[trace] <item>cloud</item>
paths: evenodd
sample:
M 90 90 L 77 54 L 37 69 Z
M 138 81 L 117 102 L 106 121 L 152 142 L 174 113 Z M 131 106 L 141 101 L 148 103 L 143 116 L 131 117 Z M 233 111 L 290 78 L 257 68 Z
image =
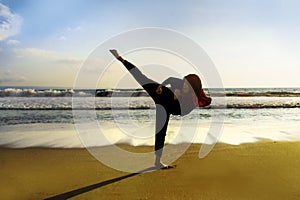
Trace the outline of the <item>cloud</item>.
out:
M 83 60 L 80 58 L 75 57 L 67 56 L 62 55 L 54 51 L 44 50 L 45 49 L 31 48 L 25 48 L 23 49 L 19 48 L 15 48 L 14 51 L 17 57 L 20 58 L 24 58 L 29 60 L 42 62 L 49 63 L 53 63 L 66 66 L 72 67 L 79 67 Z
M 0 73 L 0 84 L 3 84 L 8 85 L 14 83 L 12 84 L 19 83 L 23 83 L 27 81 L 28 79 L 26 77 L 19 74 L 13 73 L 9 70 L 5 70 Z
M 14 51 L 18 57 L 36 57 L 46 59 L 50 59 L 56 57 L 57 57 L 57 53 L 53 52 L 55 51 L 51 51 L 35 48 L 26 48 L 22 49 L 14 49 Z
M 8 39 L 7 44 L 12 45 L 16 45 L 20 44 L 20 41 L 16 40 L 9 40 Z
M 25 48 L 15 47 L 11 49 L 11 58 L 9 62 L 4 63 L 0 63 L 0 85 L 18 85 L 41 86 L 61 86 L 59 87 L 68 86 L 72 86 L 78 70 L 84 60 L 78 57 L 57 52 L 38 48 Z M 11 71 L 4 72 L 8 69 Z
M 61 34 L 62 35 L 58 36 L 58 40 L 61 41 L 65 41 L 70 40 L 71 37 L 72 39 L 72 35 L 74 38 L 74 34 L 75 35 L 83 31 L 84 31 L 83 27 L 80 25 L 72 27 L 69 26 L 65 28 L 64 29 Z
M 64 41 L 67 40 L 66 36 L 60 36 L 59 39 L 60 41 Z
M 2 41 L 6 39 L 19 33 L 23 19 L 18 15 L 10 11 L 9 7 L 5 6 L 4 4 L 0 3 L 0 41 Z
M 81 26 L 77 26 L 75 27 L 67 27 L 67 30 L 71 32 L 78 32 L 83 30 Z
M 18 40 L 8 40 L 6 43 L 10 45 L 16 45 L 20 44 L 20 41 Z

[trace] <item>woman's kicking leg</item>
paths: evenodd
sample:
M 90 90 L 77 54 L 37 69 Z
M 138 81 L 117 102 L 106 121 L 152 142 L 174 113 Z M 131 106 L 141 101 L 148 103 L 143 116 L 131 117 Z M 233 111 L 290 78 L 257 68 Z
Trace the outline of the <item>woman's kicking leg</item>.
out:
M 150 79 L 141 72 L 136 66 L 129 62 L 125 60 L 120 56 L 116 50 L 110 50 L 110 51 L 127 69 L 135 79 L 147 92 L 152 98 L 155 102 L 155 103 L 159 104 L 160 103 L 160 99 L 162 99 L 161 94 L 159 90 L 161 90 L 162 85 Z

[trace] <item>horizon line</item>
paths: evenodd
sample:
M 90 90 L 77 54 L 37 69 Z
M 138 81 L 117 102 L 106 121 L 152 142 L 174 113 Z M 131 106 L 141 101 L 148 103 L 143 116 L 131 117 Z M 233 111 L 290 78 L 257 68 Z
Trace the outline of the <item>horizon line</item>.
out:
M 99 90 L 103 89 L 105 90 L 109 89 L 120 90 L 143 90 L 143 88 L 142 87 L 136 88 L 129 88 L 131 87 L 125 88 L 115 88 L 111 87 L 95 88 L 76 88 L 72 87 L 56 86 L 4 86 L 0 85 L 0 89 L 12 88 L 15 89 L 66 89 L 85 90 Z M 299 89 L 300 87 L 300 86 L 282 86 L 278 87 L 270 86 L 264 86 L 260 87 L 256 86 L 247 86 L 245 87 L 222 87 L 225 89 L 266 89 L 272 89 L 276 88 L 281 89 L 288 89 L 286 88 L 295 89 Z M 204 87 L 204 89 L 222 89 L 219 87 Z

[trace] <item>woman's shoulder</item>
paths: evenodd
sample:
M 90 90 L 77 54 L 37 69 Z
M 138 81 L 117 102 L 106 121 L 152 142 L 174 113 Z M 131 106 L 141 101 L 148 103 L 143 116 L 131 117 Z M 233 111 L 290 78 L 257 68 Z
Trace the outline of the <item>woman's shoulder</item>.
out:
M 171 86 L 174 85 L 179 84 L 183 84 L 183 79 L 178 78 L 174 77 L 170 77 L 168 78 L 161 84 L 166 85 L 170 84 Z

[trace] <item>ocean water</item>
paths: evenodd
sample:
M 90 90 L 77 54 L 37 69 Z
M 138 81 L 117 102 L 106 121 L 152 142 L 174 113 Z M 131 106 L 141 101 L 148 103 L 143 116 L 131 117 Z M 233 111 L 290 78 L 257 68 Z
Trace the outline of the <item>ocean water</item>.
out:
M 154 144 L 155 108 L 154 103 L 143 90 L 81 90 L 61 89 L 25 88 L 8 88 L 2 87 L 0 91 L 0 146 L 15 148 L 29 147 L 80 148 L 87 145 L 82 139 L 77 124 L 87 124 L 87 135 L 89 128 L 89 123 L 96 122 L 99 134 L 103 134 L 109 139 L 110 143 L 123 143 L 136 146 Z M 300 139 L 300 88 L 228 88 L 224 91 L 219 89 L 207 89 L 213 99 L 212 105 L 207 108 L 196 109 L 184 117 L 172 116 L 169 123 L 166 142 L 174 144 L 187 142 L 204 143 L 207 134 L 211 126 L 222 126 L 222 132 L 217 142 L 237 145 L 242 143 L 257 142 L 262 140 L 285 141 L 295 141 Z M 100 146 L 109 144 L 96 140 L 97 135 L 93 134 L 94 142 L 87 144 L 91 146 Z M 226 102 L 225 107 L 216 100 L 226 94 Z

